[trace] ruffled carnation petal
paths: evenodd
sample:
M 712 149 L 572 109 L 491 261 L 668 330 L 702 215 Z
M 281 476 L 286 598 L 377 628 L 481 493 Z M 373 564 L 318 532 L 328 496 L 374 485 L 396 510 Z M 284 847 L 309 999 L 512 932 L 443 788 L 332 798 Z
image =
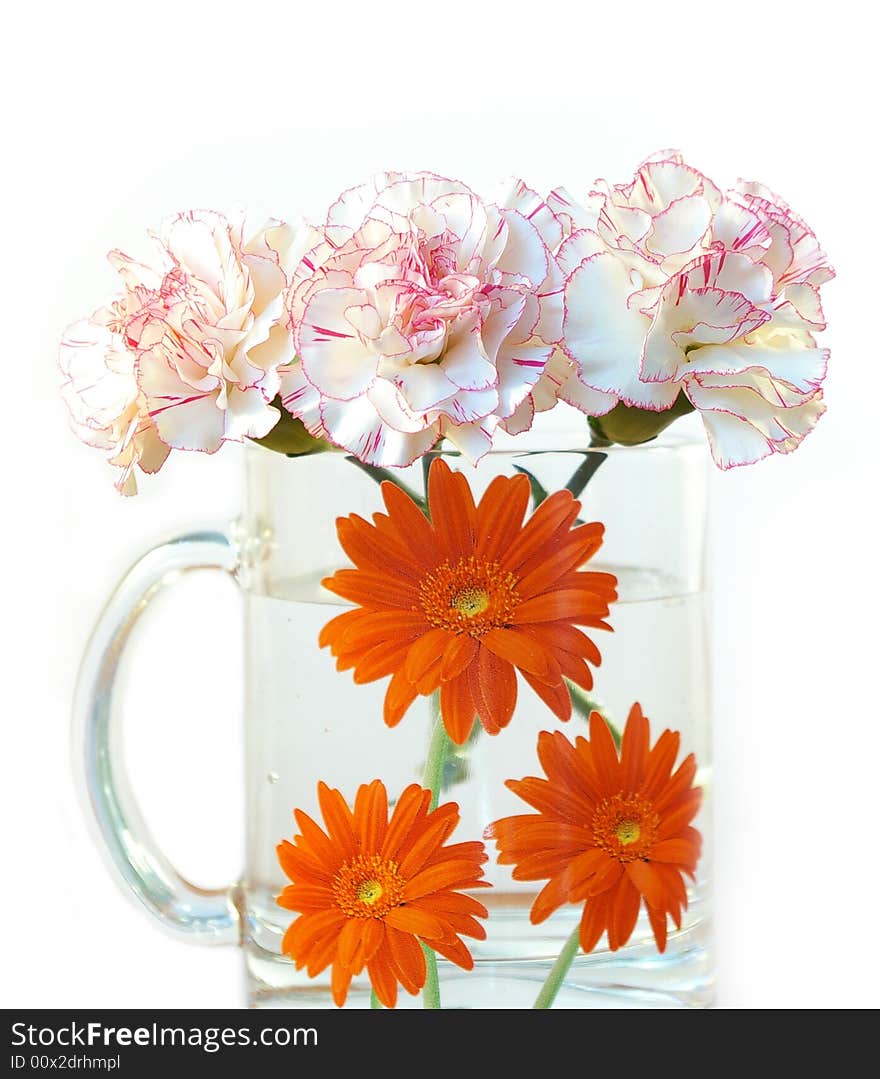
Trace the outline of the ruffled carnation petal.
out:
M 703 412 L 713 455 L 722 468 L 749 462 L 773 452 L 791 452 L 812 428 L 824 410 L 820 390 L 827 369 L 828 351 L 817 346 L 811 334 L 825 325 L 818 287 L 834 274 L 812 231 L 778 196 L 757 184 L 743 184 L 726 194 L 676 152 L 664 151 L 645 162 L 628 185 L 599 184 L 582 208 L 566 192 L 555 192 L 547 202 L 568 232 L 556 258 L 566 274 L 563 346 L 580 384 L 615 395 L 626 405 L 661 411 L 673 407 L 682 388 L 692 406 Z M 592 415 L 598 415 L 570 377 L 560 380 L 557 395 Z
M 524 406 L 561 331 L 563 279 L 550 249 L 562 237 L 562 227 L 545 201 L 518 180 L 507 186 L 496 203 L 486 203 L 463 184 L 427 173 L 385 173 L 343 194 L 329 211 L 327 220 L 292 273 L 285 303 L 303 370 L 288 364 L 281 375 L 283 404 L 314 433 L 320 428 L 327 437 L 364 460 L 389 466 L 406 466 L 418 450 L 446 437 L 474 460 L 486 452 L 499 425 Z M 352 406 L 347 417 L 340 404 Z

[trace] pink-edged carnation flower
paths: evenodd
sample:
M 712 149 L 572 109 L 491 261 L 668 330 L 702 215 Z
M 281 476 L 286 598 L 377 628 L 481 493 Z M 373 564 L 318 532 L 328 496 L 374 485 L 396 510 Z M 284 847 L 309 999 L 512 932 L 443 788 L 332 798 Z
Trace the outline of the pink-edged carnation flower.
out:
M 792 451 L 810 431 L 824 410 L 821 388 L 829 353 L 812 336 L 825 325 L 817 288 L 835 275 L 809 227 L 778 197 L 758 185 L 742 182 L 726 194 L 673 151 L 646 160 L 630 184 L 598 187 L 582 207 L 561 189 L 547 199 L 567 234 L 557 257 L 566 279 L 563 348 L 571 363 L 571 376 L 587 388 L 609 394 L 627 405 L 659 412 L 672 407 L 682 390 L 692 406 L 701 412 L 716 463 L 723 468 L 753 462 L 771 453 Z
M 226 441 L 263 436 L 277 423 L 281 412 L 269 405 L 281 386 L 278 368 L 292 360 L 293 346 L 283 314 L 283 296 L 288 280 L 285 268 L 293 253 L 296 231 L 275 220 L 245 240 L 242 218 L 231 220 L 216 212 L 192 211 L 169 218 L 155 236 L 153 256 L 141 263 L 115 250 L 108 258 L 121 277 L 124 291 L 86 321 L 70 326 L 62 342 L 61 365 L 66 377 L 64 392 L 78 434 L 86 441 L 110 450 L 112 462 L 122 467 L 121 490 L 134 492 L 133 465 L 152 472 L 161 466 L 170 448 L 214 452 Z
M 156 473 L 168 456 L 169 447 L 162 442 L 148 413 L 146 400 L 137 383 L 134 353 L 127 347 L 120 331 L 124 315 L 117 302 L 96 311 L 89 319 L 77 322 L 68 327 L 62 340 L 59 361 L 63 376 L 61 392 L 70 414 L 72 428 L 82 441 L 107 453 L 110 464 L 119 469 L 115 485 L 122 494 L 132 495 L 137 492 L 135 466 L 148 473 Z
M 428 173 L 386 173 L 341 195 L 294 272 L 286 303 L 299 359 L 283 373 L 282 402 L 311 431 L 376 466 L 406 466 L 444 437 L 474 461 L 489 449 L 499 425 L 515 433 L 529 427 L 535 407 L 531 394 L 561 334 L 562 279 L 550 250 L 561 240 L 561 227 L 542 199 L 520 182 L 514 182 L 493 202 L 485 202 L 463 184 Z

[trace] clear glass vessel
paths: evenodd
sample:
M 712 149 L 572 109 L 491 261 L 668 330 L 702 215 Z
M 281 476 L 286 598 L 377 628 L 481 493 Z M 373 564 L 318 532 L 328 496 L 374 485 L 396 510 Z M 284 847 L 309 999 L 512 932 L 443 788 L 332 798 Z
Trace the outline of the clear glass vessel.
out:
M 254 445 L 246 450 L 245 507 L 230 534 L 193 533 L 154 549 L 136 564 L 109 603 L 90 642 L 83 664 L 78 701 L 89 799 L 120 876 L 156 916 L 191 940 L 241 944 L 247 975 L 247 1004 L 259 1007 L 331 1007 L 329 970 L 311 979 L 280 952 L 281 939 L 293 916 L 274 902 L 285 882 L 274 850 L 282 838 L 291 838 L 291 809 L 297 806 L 319 819 L 315 784 L 322 779 L 352 800 L 358 785 L 380 777 L 392 795 L 422 777 L 432 725 L 431 700 L 419 697 L 398 727 L 388 730 L 381 719 L 386 680 L 358 686 L 316 642 L 322 625 L 346 607 L 319 582 L 347 562 L 336 537 L 335 518 L 357 512 L 368 519 L 382 506 L 377 479 L 338 452 L 291 459 Z M 602 655 L 591 696 L 621 728 L 632 703 L 638 700 L 651 721 L 653 739 L 665 726 L 682 732 L 682 754 L 696 754 L 704 800 L 696 825 L 704 835 L 703 853 L 681 930 L 671 930 L 665 954 L 658 953 L 644 913 L 627 946 L 612 954 L 603 940 L 592 954 L 576 956 L 555 1001 L 556 1008 L 705 1006 L 711 999 L 710 912 L 710 720 L 703 573 L 706 479 L 706 446 L 668 434 L 643 447 L 584 450 L 582 427 L 578 435 L 521 435 L 473 467 L 455 455 L 447 460 L 464 471 L 477 498 L 494 476 L 525 468 L 548 491 L 560 490 L 577 473 L 596 469 L 582 495 L 582 519 L 606 524 L 605 543 L 588 567 L 616 574 L 620 598 L 610 611 L 614 634 L 595 633 Z M 112 709 L 114 679 L 129 630 L 150 599 L 181 572 L 210 565 L 234 575 L 244 593 L 247 852 L 241 880 L 222 893 L 194 889 L 155 848 L 126 784 L 117 743 L 118 709 Z M 440 959 L 439 974 L 443 1007 L 530 1008 L 582 909 L 565 906 L 538 927 L 529 923 L 528 910 L 542 883 L 517 883 L 490 846 L 486 873 L 492 885 L 477 897 L 489 907 L 486 941 L 468 941 L 476 964 L 470 973 Z M 479 838 L 489 821 L 526 810 L 503 781 L 539 773 L 535 745 L 540 730 L 586 733 L 586 719 L 577 713 L 563 725 L 523 683 L 511 725 L 493 738 L 481 732 L 446 761 L 441 801 L 456 800 L 463 814 L 455 840 Z M 367 974 L 352 982 L 346 1007 L 370 1007 Z M 394 475 L 419 494 L 425 490 L 422 463 Z M 421 1007 L 421 1000 L 401 992 L 398 1007 Z

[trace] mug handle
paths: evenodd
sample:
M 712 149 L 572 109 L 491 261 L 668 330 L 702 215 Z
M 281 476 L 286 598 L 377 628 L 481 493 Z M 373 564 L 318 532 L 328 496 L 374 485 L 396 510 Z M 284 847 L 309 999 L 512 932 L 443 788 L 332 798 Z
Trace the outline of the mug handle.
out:
M 204 890 L 188 882 L 162 854 L 143 820 L 129 785 L 123 762 L 119 710 L 113 707 L 116 676 L 133 628 L 155 597 L 182 575 L 193 570 L 218 569 L 234 577 L 238 566 L 237 548 L 229 536 L 216 530 L 181 535 L 157 546 L 141 557 L 121 580 L 99 618 L 86 647 L 79 673 L 74 703 L 76 744 L 84 769 L 85 793 L 92 815 L 109 854 L 118 882 L 130 890 L 165 927 L 192 942 L 215 944 L 239 944 L 242 935 L 238 884 L 219 890 Z

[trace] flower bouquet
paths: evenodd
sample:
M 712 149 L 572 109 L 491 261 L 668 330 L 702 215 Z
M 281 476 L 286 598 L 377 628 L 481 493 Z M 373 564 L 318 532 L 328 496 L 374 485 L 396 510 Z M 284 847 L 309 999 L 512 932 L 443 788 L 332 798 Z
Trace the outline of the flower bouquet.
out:
M 211 211 L 184 212 L 163 224 L 143 262 L 112 251 L 121 291 L 63 336 L 63 391 L 78 436 L 106 452 L 123 495 L 180 449 L 214 453 L 226 442 L 247 442 L 243 515 L 229 533 L 195 532 L 153 550 L 135 566 L 102 616 L 84 660 L 79 700 L 92 805 L 120 873 L 152 912 L 188 938 L 243 943 L 252 1004 L 489 1007 L 705 1004 L 712 996 L 706 827 L 711 778 L 701 561 L 706 453 L 692 432 L 700 417 L 714 462 L 724 470 L 796 448 L 821 417 L 828 352 L 814 340 L 824 323 L 818 288 L 834 275 L 812 232 L 781 198 L 754 182 L 724 191 L 670 150 L 647 159 L 628 184 L 598 184 L 580 201 L 560 188 L 544 197 L 515 180 L 485 200 L 461 183 L 426 173 L 386 173 L 341 195 L 321 225 L 272 221 L 258 229 Z M 195 889 L 174 871 L 143 828 L 112 748 L 119 734 L 109 706 L 120 655 L 136 616 L 159 587 L 184 570 L 208 566 L 234 574 L 245 593 L 247 848 L 243 879 L 218 893 Z

